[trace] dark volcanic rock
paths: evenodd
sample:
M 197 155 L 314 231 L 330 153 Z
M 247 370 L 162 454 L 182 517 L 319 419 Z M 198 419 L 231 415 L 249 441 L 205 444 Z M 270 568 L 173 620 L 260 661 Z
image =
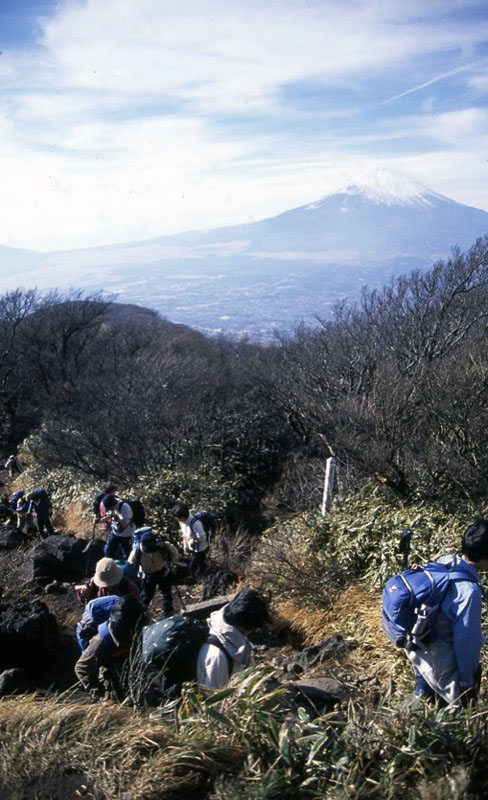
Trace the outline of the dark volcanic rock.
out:
M 14 694 L 23 693 L 30 691 L 32 687 L 31 683 L 28 679 L 24 670 L 20 668 L 13 668 L 3 671 L 0 675 L 0 697 Z
M 171 564 L 171 583 L 174 585 L 179 585 L 186 584 L 194 581 L 191 578 L 189 568 L 189 559 L 185 559 L 180 557 Z
M 16 667 L 22 667 L 29 673 L 35 672 L 52 658 L 55 650 L 59 645 L 59 632 L 56 620 L 44 603 L 38 600 L 7 604 L 0 604 L 0 669 L 4 670 Z
M 62 583 L 57 580 L 53 581 L 53 582 L 46 585 L 43 590 L 44 594 L 66 594 L 71 587 L 71 584 Z
M 229 593 L 229 590 L 237 583 L 237 576 L 232 572 L 225 568 L 212 564 L 208 564 L 203 580 L 204 584 L 202 599 L 206 600 Z
M 12 550 L 17 548 L 21 546 L 24 541 L 24 537 L 22 533 L 15 528 L 8 528 L 3 530 L 0 534 L 0 550 Z
M 308 681 L 289 683 L 284 685 L 292 698 L 293 703 L 296 707 L 303 706 L 308 710 L 313 710 L 314 713 L 321 714 L 333 709 L 336 704 L 345 698 L 346 694 L 343 688 L 337 681 L 327 678 L 323 678 L 312 681 Z
M 86 541 L 73 535 L 53 535 L 36 544 L 32 552 L 32 579 L 42 582 L 50 582 L 55 580 L 64 581 L 75 581 L 91 576 L 94 572 L 97 561 L 103 554 L 103 543 L 96 539 L 87 545 Z
M 304 649 L 300 656 L 299 662 L 305 669 L 309 669 L 328 660 L 342 655 L 349 650 L 349 646 L 341 634 L 336 634 L 323 640 L 316 645 L 311 646 Z

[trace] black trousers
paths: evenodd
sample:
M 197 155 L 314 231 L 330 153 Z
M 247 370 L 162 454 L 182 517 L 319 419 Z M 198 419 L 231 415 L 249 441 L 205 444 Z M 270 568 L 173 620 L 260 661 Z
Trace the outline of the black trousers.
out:
M 201 551 L 199 552 L 192 552 L 189 567 L 190 574 L 193 578 L 197 579 L 201 576 L 205 569 L 207 551 Z
M 48 535 L 52 535 L 55 533 L 48 513 L 36 512 L 36 516 L 37 528 L 39 533 L 42 538 L 47 538 Z M 47 530 L 47 533 L 44 531 Z
M 162 595 L 162 617 L 172 616 L 173 608 L 173 604 L 172 587 L 169 574 L 165 574 L 165 570 L 150 574 L 144 574 L 141 586 L 141 601 L 144 606 L 148 607 L 154 596 L 157 587 L 159 587 Z

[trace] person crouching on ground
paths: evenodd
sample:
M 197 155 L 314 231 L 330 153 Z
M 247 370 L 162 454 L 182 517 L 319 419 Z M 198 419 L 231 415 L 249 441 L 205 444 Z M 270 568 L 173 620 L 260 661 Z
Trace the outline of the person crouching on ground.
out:
M 118 701 L 124 700 L 124 692 L 120 680 L 122 670 L 129 656 L 132 642 L 136 633 L 146 621 L 144 607 L 133 597 L 128 595 L 117 601 L 112 607 L 108 621 L 99 626 L 97 635 L 94 636 L 76 663 L 74 669 L 76 676 L 85 690 L 90 691 L 94 697 L 103 697 L 107 699 L 113 694 Z
M 224 686 L 232 675 L 254 664 L 253 646 L 247 637 L 255 630 L 270 621 L 267 602 L 259 592 L 248 587 L 244 587 L 227 605 L 211 614 L 209 619 L 210 639 L 200 649 L 197 661 L 197 681 L 202 688 L 218 689 Z M 217 639 L 215 643 L 210 642 L 212 638 Z

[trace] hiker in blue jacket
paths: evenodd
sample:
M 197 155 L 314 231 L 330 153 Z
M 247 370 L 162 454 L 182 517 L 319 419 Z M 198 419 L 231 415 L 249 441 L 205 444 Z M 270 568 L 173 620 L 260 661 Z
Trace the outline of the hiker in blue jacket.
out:
M 34 514 L 37 529 L 41 538 L 46 538 L 50 535 L 56 534 L 51 521 L 52 507 L 52 503 L 45 489 L 37 488 L 28 494 L 27 499 L 29 504 L 27 510 L 27 517 Z
M 464 705 L 477 699 L 480 679 L 480 651 L 484 640 L 481 631 L 481 602 L 480 573 L 488 570 L 488 520 L 478 519 L 467 528 L 462 537 L 461 556 L 454 555 L 442 557 L 439 561 L 466 573 L 466 580 L 451 581 L 442 601 L 433 626 L 433 634 L 428 644 L 421 644 L 417 650 L 405 651 L 414 669 L 416 678 L 415 695 L 430 700 L 438 698 L 442 704 Z
M 147 621 L 144 608 L 134 597 L 128 595 L 115 602 L 111 608 L 108 621 L 100 625 L 97 633 L 92 639 L 77 661 L 74 668 L 75 674 L 85 690 L 89 691 L 95 697 L 108 697 L 113 694 L 119 700 L 124 699 L 124 692 L 120 682 L 120 675 L 130 653 L 132 641 L 138 629 Z

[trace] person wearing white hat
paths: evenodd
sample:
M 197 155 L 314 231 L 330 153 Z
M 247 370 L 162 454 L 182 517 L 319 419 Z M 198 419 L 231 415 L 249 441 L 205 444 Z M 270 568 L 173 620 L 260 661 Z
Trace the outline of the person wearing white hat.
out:
M 94 575 L 86 585 L 76 587 L 77 595 L 80 602 L 85 603 L 97 597 L 112 595 L 124 596 L 130 593 L 135 599 L 139 600 L 139 590 L 136 584 L 128 578 L 124 576 L 122 568 L 110 557 L 104 557 L 97 562 Z

